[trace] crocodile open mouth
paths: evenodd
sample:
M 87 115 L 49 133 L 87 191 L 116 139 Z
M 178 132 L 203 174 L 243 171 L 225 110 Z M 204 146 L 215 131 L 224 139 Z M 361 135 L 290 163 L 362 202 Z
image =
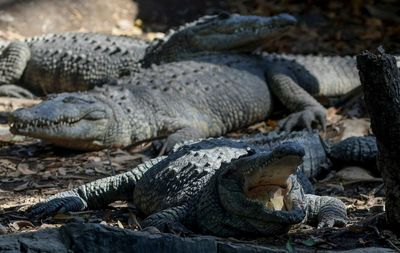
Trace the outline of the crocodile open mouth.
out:
M 297 166 L 302 156 L 292 155 L 288 155 L 281 157 L 273 158 L 266 163 L 265 166 L 259 166 L 248 171 L 244 175 L 243 190 L 247 198 L 260 202 L 269 210 L 291 210 L 293 205 L 289 194 L 292 188 L 292 182 L 290 176 L 292 174 L 297 170 Z
M 283 185 L 278 185 L 270 184 L 267 182 L 261 184 L 254 187 L 249 188 L 246 192 L 246 197 L 262 202 L 265 207 L 270 210 L 291 210 L 292 206 L 292 202 L 288 195 L 291 189 L 291 181 L 287 179 L 287 182 Z

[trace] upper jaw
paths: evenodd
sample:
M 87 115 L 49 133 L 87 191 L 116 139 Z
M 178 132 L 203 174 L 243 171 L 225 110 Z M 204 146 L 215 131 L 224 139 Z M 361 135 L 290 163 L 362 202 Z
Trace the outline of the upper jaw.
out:
M 191 36 L 199 46 L 201 48 L 208 48 L 211 50 L 217 50 L 242 49 L 239 47 L 245 47 L 241 50 L 246 50 L 246 46 L 252 48 L 262 43 L 262 40 L 272 37 L 277 33 L 287 28 L 292 26 L 296 23 L 296 19 L 292 16 L 288 14 L 281 14 L 279 15 L 270 17 L 252 16 L 231 15 L 231 17 L 225 20 L 218 21 L 213 27 L 203 27 L 203 29 L 195 29 L 191 34 Z
M 215 18 L 215 20 L 210 22 L 206 22 L 197 26 L 196 25 L 192 28 L 188 28 L 187 31 L 191 31 L 193 35 L 194 34 L 206 35 L 215 32 L 214 36 L 218 33 L 225 34 L 230 34 L 239 33 L 245 30 L 254 30 L 263 28 L 267 28 L 271 31 L 289 27 L 294 26 L 297 22 L 295 17 L 287 13 L 283 13 L 278 15 L 272 16 L 257 16 L 234 14 L 229 15 L 227 18 L 223 18 L 221 19 Z
M 226 26 L 222 25 L 220 30 L 227 30 L 231 33 L 240 33 L 247 30 L 247 31 L 256 32 L 259 30 L 264 29 L 264 31 L 269 32 L 280 31 L 281 29 L 290 27 L 296 24 L 297 22 L 296 18 L 289 14 L 285 13 L 269 17 L 259 16 L 243 16 L 236 14 L 232 15 L 232 21 L 226 22 Z M 264 35 L 270 35 L 265 33 Z
M 287 142 L 277 147 L 272 151 L 258 151 L 254 154 L 249 155 L 232 162 L 231 166 L 221 174 L 220 178 L 221 182 L 237 182 L 241 189 L 245 198 L 256 203 L 263 206 L 267 212 L 279 210 L 290 210 L 294 206 L 291 202 L 292 197 L 292 175 L 297 172 L 297 168 L 304 155 L 304 149 L 297 143 Z M 241 206 L 241 203 L 235 203 L 232 208 L 238 205 Z M 247 201 L 242 204 L 246 205 Z
M 105 113 L 104 111 L 95 111 L 89 112 L 85 115 L 80 117 L 76 116 L 77 117 L 60 116 L 54 119 L 43 117 L 39 117 L 35 118 L 31 117 L 27 118 L 22 117 L 21 115 L 25 114 L 24 111 L 15 111 L 9 115 L 9 121 L 10 131 L 15 134 L 36 134 L 40 137 L 39 133 L 52 132 L 62 131 L 64 129 L 72 128 L 80 124 L 84 121 L 100 121 L 105 119 Z M 96 114 L 100 115 L 100 114 L 104 115 L 103 117 L 97 119 L 93 118 L 90 120 L 84 116 L 92 115 Z M 25 108 L 20 110 L 26 110 Z

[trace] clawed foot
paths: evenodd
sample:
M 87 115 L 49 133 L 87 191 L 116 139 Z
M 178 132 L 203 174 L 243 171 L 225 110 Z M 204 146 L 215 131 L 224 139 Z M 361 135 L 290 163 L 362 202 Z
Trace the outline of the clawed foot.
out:
M 59 197 L 49 200 L 49 201 L 36 204 L 29 210 L 28 216 L 32 218 L 38 218 L 47 217 L 53 215 L 57 213 L 62 213 L 78 211 L 84 210 L 87 206 L 86 202 L 81 198 L 77 196 L 68 196 L 66 197 Z
M 145 227 L 141 230 L 143 231 L 147 231 L 147 232 L 155 234 L 164 232 L 165 233 L 171 233 L 179 235 L 189 235 L 194 233 L 179 222 L 167 221 L 165 222 L 160 222 L 157 224 L 146 226 L 146 222 L 142 223 Z
M 17 98 L 30 98 L 30 99 L 35 97 L 31 92 L 23 88 L 16 85 L 10 84 L 6 85 L 1 85 L 0 88 L 0 96 L 14 97 Z
M 325 228 L 340 227 L 344 227 L 347 223 L 347 219 L 339 216 L 330 216 L 320 220 L 317 227 L 320 228 Z
M 146 227 L 140 230 L 143 232 L 147 232 L 151 234 L 160 234 L 162 233 L 157 227 L 151 226 L 147 226 L 149 227 Z
M 322 107 L 309 107 L 302 111 L 290 114 L 287 118 L 284 119 L 279 122 L 279 129 L 286 131 L 290 131 L 296 128 L 303 129 L 311 130 L 313 128 L 313 124 L 317 124 L 321 125 L 322 129 L 325 130 L 326 128 L 326 110 Z
M 182 224 L 178 222 L 173 222 L 175 223 L 170 223 L 166 224 L 166 232 L 171 233 L 173 233 L 179 235 L 188 235 L 193 234 L 193 232 L 187 228 Z

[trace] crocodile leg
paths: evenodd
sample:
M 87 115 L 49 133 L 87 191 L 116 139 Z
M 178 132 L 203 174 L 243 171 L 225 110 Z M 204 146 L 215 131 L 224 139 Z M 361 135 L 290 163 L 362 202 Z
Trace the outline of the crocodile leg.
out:
M 283 104 L 290 110 L 294 112 L 285 119 L 281 121 L 279 125 L 283 130 L 288 131 L 292 130 L 294 128 L 306 128 L 311 130 L 312 126 L 312 123 L 317 123 L 321 124 L 322 128 L 326 129 L 326 115 L 325 108 L 306 91 L 301 87 L 298 84 L 288 68 L 279 65 L 275 65 L 268 68 L 266 72 L 268 84 L 273 92 Z
M 343 202 L 333 197 L 325 196 L 319 196 L 310 194 L 306 194 L 305 199 L 307 208 L 307 212 L 305 220 L 308 223 L 312 223 L 317 222 L 319 228 L 325 227 L 342 226 L 346 224 L 348 219 L 345 206 Z
M 187 140 L 197 140 L 202 138 L 206 138 L 208 135 L 204 132 L 196 128 L 195 128 L 188 126 L 180 129 L 174 133 L 170 135 L 169 135 L 160 152 L 160 156 L 161 155 L 172 150 L 175 145 L 183 142 Z
M 160 211 L 149 216 L 141 223 L 142 227 L 155 227 L 161 231 L 167 231 L 168 229 L 172 229 L 176 232 L 189 232 L 189 230 L 183 226 L 183 222 L 188 215 L 189 205 L 185 204 L 180 206 L 170 208 Z
M 143 173 L 153 166 L 155 164 L 164 159 L 164 157 L 158 157 L 139 165 L 132 170 L 115 176 L 108 177 L 91 182 L 69 191 L 64 192 L 57 194 L 43 202 L 37 204 L 32 207 L 29 214 L 30 217 L 40 217 L 52 215 L 56 213 L 63 213 L 73 211 L 79 211 L 84 210 L 87 208 L 94 209 L 98 209 L 107 205 L 117 200 L 130 200 L 133 196 L 133 191 L 138 180 L 142 177 Z
M 0 95 L 6 96 L 21 97 L 33 97 L 32 93 L 23 88 L 17 86 L 12 84 L 17 83 L 21 78 L 24 72 L 26 66 L 31 56 L 30 50 L 29 46 L 25 43 L 21 42 L 12 42 L 2 50 L 0 57 L 0 84 L 3 84 L 0 87 Z

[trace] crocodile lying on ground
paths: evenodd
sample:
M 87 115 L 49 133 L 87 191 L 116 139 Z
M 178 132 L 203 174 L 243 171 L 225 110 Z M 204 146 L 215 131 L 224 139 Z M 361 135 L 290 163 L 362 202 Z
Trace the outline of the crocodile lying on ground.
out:
M 182 223 L 191 229 L 201 233 L 223 236 L 241 236 L 262 235 L 267 236 L 286 232 L 292 225 L 304 222 L 316 222 L 319 227 L 339 225 L 345 224 L 347 218 L 345 206 L 341 201 L 332 197 L 320 196 L 303 193 L 310 192 L 308 179 L 298 176 L 302 171 L 310 176 L 316 175 L 328 160 L 325 146 L 316 133 L 298 132 L 263 135 L 241 140 L 211 139 L 189 143 L 176 148 L 167 156 L 155 158 L 144 163 L 125 173 L 91 182 L 69 191 L 60 193 L 50 198 L 45 202 L 34 205 L 30 212 L 31 217 L 43 217 L 57 212 L 78 211 L 88 208 L 101 208 L 116 200 L 131 200 L 147 218 L 141 223 L 143 227 L 152 226 L 162 229 L 167 225 Z M 349 142 L 337 144 L 340 148 L 332 147 L 336 150 L 348 150 L 347 146 L 368 147 L 375 145 L 375 140 L 368 137 L 353 139 Z M 343 157 L 354 157 L 376 155 L 376 149 L 353 150 L 351 156 L 348 152 L 343 153 Z M 300 171 L 296 168 L 303 159 Z M 301 185 L 307 186 L 304 190 Z
M 282 125 L 284 129 L 289 130 L 296 127 L 303 128 L 311 128 L 314 121 L 325 126 L 326 117 L 324 107 L 309 94 L 317 96 L 337 96 L 348 92 L 360 85 L 354 58 L 348 57 L 294 56 L 269 54 L 261 56 L 257 55 L 225 53 L 213 53 L 183 61 L 151 66 L 145 69 L 140 69 L 134 76 L 120 79 L 118 86 L 109 85 L 84 93 L 64 93 L 54 96 L 49 96 L 47 100 L 29 109 L 16 110 L 10 116 L 11 133 L 25 135 L 46 140 L 60 146 L 83 150 L 93 150 L 116 146 L 121 147 L 152 139 L 167 137 L 167 151 L 175 144 L 185 140 L 219 136 L 235 129 L 247 126 L 265 119 L 277 103 L 273 101 L 272 94 L 293 112 Z
M 172 31 L 164 39 L 154 41 L 150 44 L 141 40 L 128 37 L 107 35 L 91 33 L 72 33 L 54 34 L 11 42 L 2 48 L 0 58 L 0 85 L 0 94 L 17 96 L 22 95 L 30 95 L 29 91 L 39 95 L 48 93 L 87 90 L 93 87 L 132 73 L 141 66 L 140 62 L 147 53 L 153 57 L 157 54 L 157 60 L 170 61 L 181 58 L 190 58 L 190 55 L 202 51 L 222 51 L 226 50 L 251 52 L 256 44 L 271 36 L 276 32 L 288 27 L 296 22 L 295 18 L 287 14 L 283 14 L 273 17 L 247 16 L 223 14 L 219 15 L 205 16 L 181 27 L 176 31 Z M 148 58 L 145 63 L 150 64 L 152 59 Z
M 127 74 L 136 67 L 138 61 L 143 58 L 148 43 L 143 40 L 128 37 L 107 35 L 92 33 L 81 33 L 70 32 L 59 34 L 51 34 L 39 37 L 30 38 L 23 41 L 12 41 L 2 49 L 0 59 L 0 84 L 0 94 L 14 96 L 23 95 L 29 95 L 30 91 L 39 95 L 55 92 L 85 90 Z

